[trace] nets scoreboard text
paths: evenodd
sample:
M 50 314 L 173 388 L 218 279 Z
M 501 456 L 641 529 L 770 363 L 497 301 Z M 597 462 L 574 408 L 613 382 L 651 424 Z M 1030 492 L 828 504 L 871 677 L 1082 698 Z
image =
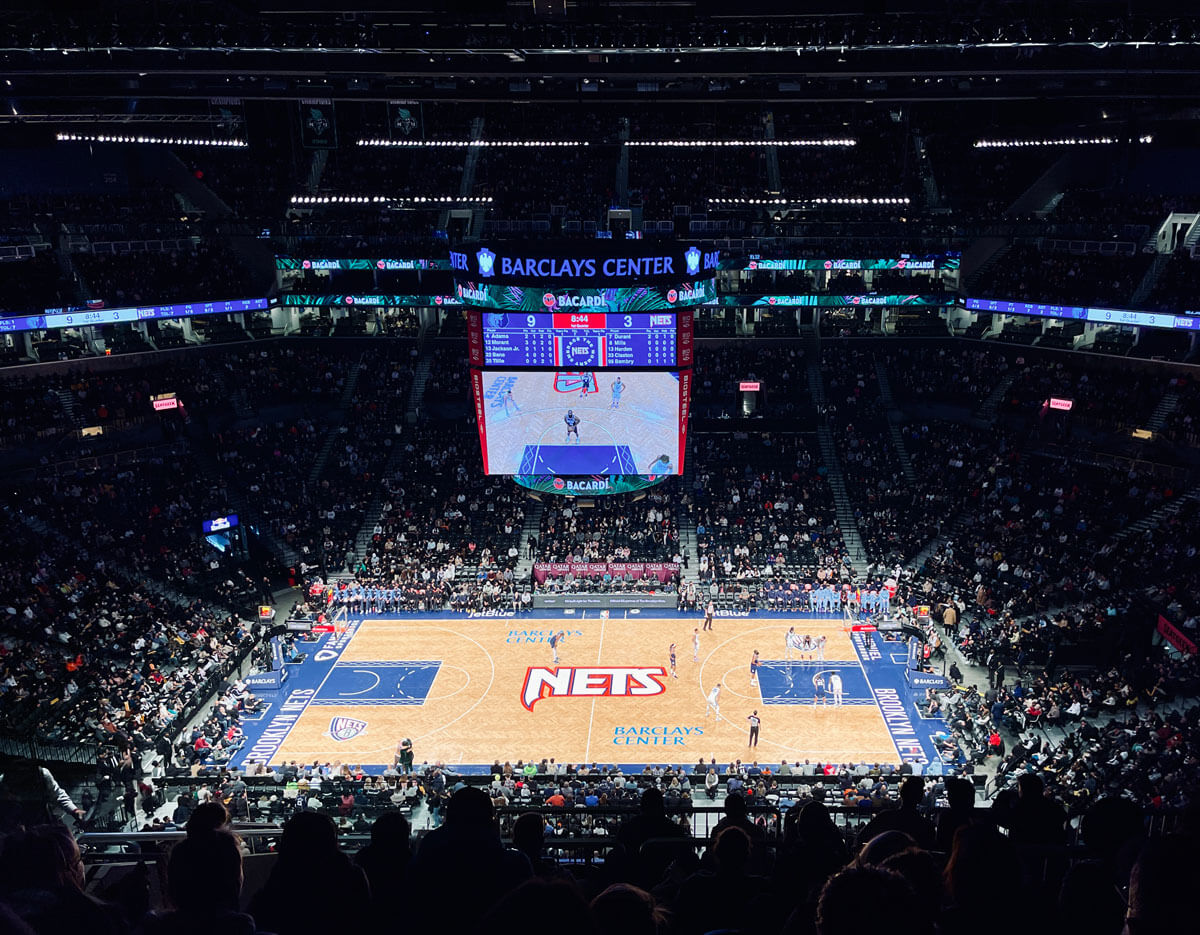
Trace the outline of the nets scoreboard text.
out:
M 612 367 L 620 368 L 641 367 L 670 368 L 690 366 L 692 354 L 692 318 L 691 314 L 659 313 L 560 312 L 530 313 L 521 312 L 493 313 L 475 311 L 468 313 L 471 364 L 492 367 L 538 367 L 573 370 Z

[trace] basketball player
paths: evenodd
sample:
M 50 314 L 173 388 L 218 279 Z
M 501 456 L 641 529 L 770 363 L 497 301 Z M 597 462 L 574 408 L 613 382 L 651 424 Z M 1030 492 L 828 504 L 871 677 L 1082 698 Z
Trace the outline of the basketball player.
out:
M 511 388 L 506 391 L 503 401 L 504 410 L 506 415 L 509 415 L 510 406 L 515 412 L 520 412 L 519 406 L 516 404 Z
M 826 689 L 826 685 L 823 673 L 819 672 L 814 677 L 813 681 L 814 687 L 814 705 L 824 706 L 825 702 Z
M 692 643 L 693 641 L 693 661 L 697 663 L 699 662 L 700 643 L 699 629 L 694 627 Z
M 670 671 L 673 678 L 678 678 L 676 670 L 676 644 L 672 642 L 669 648 L 669 653 Z
M 757 747 L 758 743 L 761 719 L 757 715 L 756 709 L 747 719 L 750 725 L 748 747 Z
M 795 633 L 794 627 L 791 627 L 785 635 L 785 659 L 790 661 L 797 644 L 798 637 Z
M 624 389 L 624 385 L 619 375 L 611 385 L 612 399 L 609 409 L 619 409 L 622 394 Z
M 710 599 L 705 608 L 705 614 L 702 628 L 706 631 L 711 631 L 713 628 L 713 619 L 715 612 L 715 604 Z
M 835 671 L 830 675 L 829 684 L 833 697 L 833 702 L 834 706 L 841 706 L 843 695 L 843 682 L 840 674 Z
M 578 426 L 581 420 L 569 409 L 563 421 L 566 425 L 566 434 L 565 443 L 569 443 L 570 438 L 573 434 L 576 439 L 576 444 L 579 445 L 579 437 Z
M 757 684 L 757 680 L 759 664 L 759 652 L 756 648 L 753 653 L 750 663 L 750 684 L 753 685 Z
M 816 649 L 818 661 L 824 661 L 825 657 L 825 651 L 827 640 L 827 635 L 822 635 L 816 639 Z
M 556 666 L 559 662 L 558 647 L 561 642 L 565 640 L 565 631 L 559 630 L 549 638 L 549 643 L 553 656 L 553 662 Z
M 710 708 L 712 709 L 716 717 L 720 718 L 719 705 L 719 701 L 722 688 L 721 683 L 718 682 L 709 693 L 706 705 L 705 716 L 707 716 Z
M 811 658 L 813 650 L 811 636 L 808 634 L 804 634 L 801 641 L 800 649 L 801 659 L 806 661 Z
M 651 476 L 669 475 L 674 473 L 669 455 L 665 454 L 660 454 L 649 466 L 646 473 Z
M 584 374 L 580 398 L 586 398 L 591 389 L 591 376 L 588 374 Z

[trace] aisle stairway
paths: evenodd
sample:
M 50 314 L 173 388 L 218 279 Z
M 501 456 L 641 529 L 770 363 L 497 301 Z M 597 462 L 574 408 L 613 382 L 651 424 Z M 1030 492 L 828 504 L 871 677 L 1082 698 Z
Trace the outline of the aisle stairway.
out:
M 346 413 L 353 402 L 356 388 L 363 366 L 363 358 L 360 354 L 359 359 L 354 362 L 347 373 L 342 394 L 339 398 L 338 407 L 331 417 L 326 434 L 326 439 L 313 463 L 307 478 L 307 483 L 311 485 L 316 483 L 324 469 L 340 436 L 340 428 L 345 419 Z
M 801 329 L 804 345 L 808 383 L 811 397 L 819 415 L 817 434 L 821 460 L 826 469 L 826 480 L 833 494 L 838 524 L 848 555 L 848 560 L 856 575 L 865 575 L 868 566 L 865 551 L 851 502 L 846 490 L 841 463 L 837 453 L 832 433 L 824 416 L 820 414 L 827 401 L 820 363 L 819 336 L 814 325 Z
M 899 459 L 905 480 L 910 484 L 916 483 L 916 477 L 901 429 L 903 414 L 895 405 L 886 368 L 882 361 L 876 359 L 875 368 L 882 401 L 886 412 L 890 436 Z
M 1001 377 L 973 415 L 972 422 L 982 427 L 992 425 L 996 420 L 1001 406 L 1005 400 L 1009 390 L 1016 381 L 1019 374 L 1014 370 Z
M 77 398 L 71 390 L 67 389 L 60 389 L 55 391 L 60 401 L 62 409 L 68 417 L 73 425 L 77 427 L 82 427 L 82 418 L 79 407 Z
M 518 584 L 532 582 L 532 568 L 535 560 L 528 557 L 528 540 L 532 536 L 540 537 L 541 522 L 545 511 L 545 502 L 539 497 L 528 497 L 524 503 L 525 517 L 520 540 L 518 545 L 519 553 L 519 558 L 514 571 L 515 578 Z
M 1176 497 L 1118 531 L 1113 537 L 1114 542 L 1119 543 L 1136 534 L 1140 535 L 1146 532 L 1157 528 L 1167 520 L 1176 515 L 1182 510 L 1185 503 L 1200 501 L 1200 487 L 1195 487 L 1184 494 Z
M 1177 409 L 1180 399 L 1179 393 L 1175 389 L 1170 389 L 1163 395 L 1146 424 L 1146 428 L 1154 432 L 1158 432 L 1165 426 L 1167 418 Z

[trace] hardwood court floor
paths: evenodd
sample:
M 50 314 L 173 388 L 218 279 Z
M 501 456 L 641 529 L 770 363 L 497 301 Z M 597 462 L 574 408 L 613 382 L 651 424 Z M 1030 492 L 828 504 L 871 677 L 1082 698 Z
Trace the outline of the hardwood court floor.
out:
M 701 633 L 699 660 L 694 662 L 691 639 L 700 619 L 475 619 L 454 617 L 443 620 L 365 619 L 273 757 L 272 762 L 325 760 L 364 765 L 390 764 L 399 739 L 412 738 L 417 763 L 486 764 L 499 760 L 556 758 L 559 762 L 644 763 L 694 763 L 699 757 L 777 763 L 782 759 L 845 762 L 896 762 L 899 757 L 848 636 L 834 620 L 717 619 L 713 631 Z M 554 665 L 547 638 L 558 628 L 568 633 L 559 649 L 560 667 L 664 667 L 663 692 L 650 696 L 546 696 L 525 707 L 521 700 L 527 676 Z M 793 624 L 797 632 L 828 636 L 824 662 L 784 664 L 784 635 Z M 844 706 L 813 705 L 812 676 L 817 670 L 843 672 L 847 688 Z M 762 720 L 760 746 L 749 750 L 747 718 L 755 708 Z M 723 683 L 719 717 L 706 710 L 706 696 L 717 681 Z M 756 648 L 764 661 L 758 685 L 750 684 L 749 659 Z M 349 739 L 334 740 L 333 722 L 340 717 L 353 719 Z M 676 642 L 678 679 L 669 675 L 668 646 Z M 764 692 L 777 702 L 765 705 Z

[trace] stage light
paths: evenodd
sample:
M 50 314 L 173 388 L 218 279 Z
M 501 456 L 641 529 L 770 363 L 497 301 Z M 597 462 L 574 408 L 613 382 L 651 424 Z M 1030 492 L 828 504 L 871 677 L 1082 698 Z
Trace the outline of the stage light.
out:
M 184 138 L 98 134 L 76 134 L 60 132 L 56 134 L 56 141 L 79 141 L 101 143 L 128 143 L 150 145 L 177 145 L 227 147 L 245 148 L 249 145 L 243 140 L 236 139 Z

